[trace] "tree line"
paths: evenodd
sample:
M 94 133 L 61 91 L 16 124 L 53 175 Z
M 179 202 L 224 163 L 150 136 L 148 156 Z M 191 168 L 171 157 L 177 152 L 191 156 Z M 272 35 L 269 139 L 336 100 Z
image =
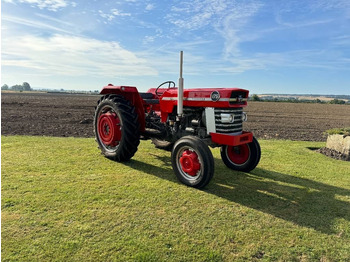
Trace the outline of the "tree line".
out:
M 249 98 L 250 101 L 272 102 L 280 102 L 299 103 L 310 103 L 329 104 L 350 104 L 349 100 L 347 103 L 345 100 L 335 98 L 335 99 L 328 101 L 323 101 L 317 98 L 318 99 L 310 100 L 306 99 L 290 98 L 276 98 L 278 97 L 272 98 L 261 98 L 257 95 L 255 94 L 250 97 Z
M 24 81 L 22 85 L 17 84 L 10 87 L 6 84 L 4 84 L 1 88 L 1 90 L 6 90 L 23 91 L 32 91 L 32 89 L 29 83 L 25 82 Z

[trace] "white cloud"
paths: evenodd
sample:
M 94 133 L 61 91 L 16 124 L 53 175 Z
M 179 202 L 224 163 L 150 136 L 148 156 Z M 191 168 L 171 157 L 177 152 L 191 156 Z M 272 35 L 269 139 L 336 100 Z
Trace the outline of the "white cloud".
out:
M 234 17 L 236 21 L 240 21 L 242 19 L 246 20 L 246 19 L 254 14 L 261 5 L 258 1 L 246 1 L 242 3 L 230 0 L 194 0 L 192 1 L 181 1 L 179 5 L 171 7 L 172 14 L 169 14 L 170 22 L 180 27 L 191 30 L 195 30 L 209 25 L 212 26 L 218 26 L 229 17 Z
M 131 16 L 131 14 L 130 13 L 126 13 L 119 11 L 121 10 L 115 9 L 110 9 L 112 10 L 108 13 L 105 13 L 101 10 L 98 11 L 99 15 L 103 18 L 107 19 L 110 22 L 114 20 L 117 16 L 121 17 L 126 16 Z
M 154 42 L 156 37 L 154 36 L 145 36 L 143 40 L 143 44 L 147 44 L 152 43 Z
M 320 9 L 324 10 L 337 9 L 349 9 L 350 7 L 350 2 L 347 0 L 314 0 L 309 2 L 311 9 Z
M 150 11 L 154 9 L 155 7 L 155 5 L 153 4 L 147 4 L 145 10 Z
M 182 1 L 180 5 L 172 7 L 172 14 L 168 15 L 169 21 L 181 29 L 184 29 L 192 31 L 208 27 L 214 28 L 221 36 L 224 40 L 224 47 L 223 54 L 225 58 L 235 57 L 239 55 L 239 45 L 241 41 L 240 32 L 244 31 L 244 27 L 248 22 L 258 11 L 262 5 L 259 1 L 248 1 L 240 2 L 229 0 L 195 0 L 193 1 Z
M 111 12 L 114 16 L 131 16 L 131 14 L 129 13 L 124 13 L 120 11 L 117 9 L 112 9 Z
M 111 21 L 116 17 L 112 14 L 109 14 L 105 13 L 101 10 L 98 11 L 98 12 L 102 18 L 109 20 L 107 21 Z
M 118 42 L 111 42 L 81 37 L 66 35 L 57 35 L 47 38 L 36 36 L 28 35 L 17 37 L 14 36 L 3 39 L 2 47 L 2 67 L 16 67 L 21 69 L 25 68 L 34 73 L 49 74 L 57 76 L 86 76 L 107 77 L 126 76 L 157 75 L 157 71 L 147 65 L 147 61 L 131 52 L 121 47 Z
M 266 11 L 272 7 L 255 0 L 242 2 L 227 0 L 194 0 L 192 1 L 182 1 L 178 4 L 172 7 L 172 13 L 166 17 L 175 27 L 186 32 L 191 32 L 195 36 L 197 30 L 205 30 L 207 33 L 210 29 L 214 29 L 224 41 L 222 52 L 222 57 L 218 57 L 216 61 L 211 62 L 213 67 L 206 70 L 216 73 L 223 74 L 240 73 L 252 70 L 267 70 L 279 68 L 306 68 L 333 70 L 349 70 L 348 60 L 343 58 L 344 54 L 328 48 L 323 50 L 315 49 L 292 49 L 279 52 L 244 52 L 242 48 L 246 42 L 252 42 L 258 39 L 263 39 L 268 34 L 278 34 L 278 32 L 293 29 L 312 27 L 331 23 L 337 18 L 317 16 L 317 19 L 306 16 L 307 19 L 297 19 L 292 15 L 285 17 L 293 20 L 289 22 L 278 20 L 278 27 L 268 29 L 261 27 L 255 31 L 250 22 L 254 21 L 260 10 Z M 332 0 L 328 2 L 321 0 L 317 0 L 308 2 L 307 8 L 307 12 L 317 9 L 327 10 L 341 7 L 342 0 Z M 288 13 L 292 14 L 296 8 L 303 14 L 305 7 L 298 1 L 289 1 L 276 4 L 277 13 L 280 14 Z M 334 40 L 335 45 L 339 45 L 348 43 L 348 37 L 343 37 Z
M 350 46 L 350 35 L 340 35 L 342 36 L 334 37 L 332 40 L 333 44 L 337 47 L 342 46 L 346 47 Z
M 32 6 L 37 7 L 40 9 L 46 9 L 52 11 L 58 11 L 58 10 L 66 7 L 71 5 L 72 7 L 76 6 L 76 3 L 65 0 L 5 0 L 5 2 L 16 4 L 14 3 L 22 3 L 29 4 Z
M 52 32 L 58 32 L 68 34 L 70 34 L 72 30 L 66 30 L 62 28 L 62 25 L 68 26 L 72 28 L 73 26 L 72 24 L 52 18 L 41 15 L 37 15 L 45 19 L 49 19 L 58 23 L 58 27 L 50 24 L 46 22 L 34 20 L 19 17 L 4 15 L 2 17 L 3 21 L 17 24 L 23 26 L 35 28 L 43 30 L 48 30 Z
M 311 0 L 309 1 L 282 1 L 276 2 L 274 7 L 275 19 L 278 24 L 283 26 L 294 27 L 298 27 L 311 26 L 323 23 L 327 23 L 339 19 L 339 17 L 345 17 L 349 18 L 350 14 L 350 1 L 346 0 Z
M 253 54 L 246 58 L 240 57 L 231 60 L 231 65 L 223 67 L 219 66 L 215 69 L 216 73 L 240 73 L 251 70 L 274 70 L 274 68 L 281 68 L 314 69 L 321 70 L 319 69 L 332 70 L 350 70 L 349 63 L 349 59 L 343 58 L 341 53 L 335 53 L 330 51 L 320 50 L 305 49 L 303 50 L 289 51 L 283 52 L 259 53 Z

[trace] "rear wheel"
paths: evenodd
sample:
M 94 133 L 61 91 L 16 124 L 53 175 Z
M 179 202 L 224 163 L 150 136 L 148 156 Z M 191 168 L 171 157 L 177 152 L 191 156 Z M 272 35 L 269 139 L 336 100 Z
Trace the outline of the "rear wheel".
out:
M 124 97 L 116 95 L 107 95 L 102 97 L 99 101 L 95 111 L 94 124 L 94 131 L 96 140 L 103 155 L 113 160 L 120 162 L 129 160 L 135 153 L 139 144 L 139 126 L 138 117 L 134 107 Z
M 261 155 L 261 151 L 260 146 L 257 140 L 253 136 L 253 141 L 250 143 L 237 146 L 228 146 L 226 145 L 221 147 L 221 157 L 226 166 L 234 170 L 248 172 L 252 170 L 256 167 L 260 160 Z
M 205 186 L 209 183 L 213 176 L 214 172 L 214 160 L 211 152 L 207 145 L 203 141 L 196 137 L 189 136 L 185 136 L 177 141 L 174 146 L 172 150 L 172 166 L 176 176 L 181 182 L 189 186 L 197 188 L 201 188 Z

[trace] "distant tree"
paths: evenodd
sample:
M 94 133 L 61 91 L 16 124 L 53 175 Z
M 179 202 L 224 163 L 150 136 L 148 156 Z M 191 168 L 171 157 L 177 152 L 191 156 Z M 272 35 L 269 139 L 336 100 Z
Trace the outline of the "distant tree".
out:
M 252 94 L 251 100 L 254 101 L 261 101 L 260 97 L 258 95 L 254 94 L 253 96 Z
M 6 84 L 4 84 L 1 88 L 1 90 L 8 90 L 9 88 L 10 87 Z
M 21 85 L 17 85 L 19 84 L 13 86 L 9 89 L 13 90 L 18 91 L 23 91 L 23 86 Z
M 24 91 L 31 91 L 32 89 L 29 83 L 25 82 L 23 82 L 22 86 Z
M 345 101 L 343 100 L 338 99 L 334 99 L 329 102 L 331 104 L 345 104 Z
M 25 82 L 24 81 L 22 85 L 15 84 L 17 85 L 11 86 L 10 90 L 11 88 L 11 90 L 20 91 L 32 91 L 32 89 L 29 83 Z

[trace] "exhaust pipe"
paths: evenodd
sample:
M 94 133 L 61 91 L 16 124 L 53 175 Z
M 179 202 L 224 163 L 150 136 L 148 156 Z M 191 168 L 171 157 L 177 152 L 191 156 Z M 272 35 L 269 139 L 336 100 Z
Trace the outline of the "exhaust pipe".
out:
M 177 113 L 180 118 L 183 114 L 183 94 L 184 80 L 182 76 L 183 66 L 183 51 L 180 51 L 180 73 L 178 89 L 177 106 Z

